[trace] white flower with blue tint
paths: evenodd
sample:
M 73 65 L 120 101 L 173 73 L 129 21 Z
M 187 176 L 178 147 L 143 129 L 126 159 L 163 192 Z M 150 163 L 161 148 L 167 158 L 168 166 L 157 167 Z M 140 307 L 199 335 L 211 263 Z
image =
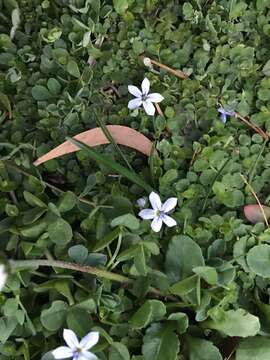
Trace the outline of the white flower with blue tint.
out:
M 7 278 L 7 274 L 5 268 L 6 267 L 2 264 L 0 264 L 0 291 L 4 288 Z
M 220 112 L 220 117 L 223 123 L 225 124 L 227 120 L 227 116 L 235 116 L 235 112 L 232 110 L 228 110 L 228 111 L 223 108 L 224 107 L 219 107 L 218 110 L 219 114 Z
M 91 348 L 98 342 L 99 338 L 99 332 L 91 332 L 81 339 L 80 343 L 76 335 L 73 331 L 68 329 L 64 329 L 63 333 L 63 337 L 67 345 L 68 346 L 61 346 L 52 351 L 52 355 L 53 355 L 55 359 L 62 359 L 71 358 L 74 360 L 96 360 L 98 359 L 96 355 L 88 351 Z
M 150 83 L 148 79 L 144 78 L 141 85 L 142 90 L 138 89 L 138 87 L 131 85 L 128 86 L 128 90 L 131 94 L 135 96 L 135 99 L 129 101 L 128 106 L 129 109 L 133 110 L 139 108 L 142 104 L 147 114 L 153 116 L 155 113 L 155 107 L 152 103 L 158 103 L 162 101 L 164 99 L 162 95 L 158 93 L 151 93 L 149 94 L 150 87 Z
M 176 207 L 177 203 L 177 198 L 173 197 L 166 200 L 164 204 L 162 204 L 159 195 L 152 191 L 149 196 L 149 200 L 153 209 L 144 209 L 139 212 L 139 216 L 143 219 L 152 219 L 151 227 L 153 231 L 158 232 L 160 231 L 163 223 L 169 227 L 172 227 L 177 225 L 176 221 L 171 217 L 166 214 L 171 211 Z

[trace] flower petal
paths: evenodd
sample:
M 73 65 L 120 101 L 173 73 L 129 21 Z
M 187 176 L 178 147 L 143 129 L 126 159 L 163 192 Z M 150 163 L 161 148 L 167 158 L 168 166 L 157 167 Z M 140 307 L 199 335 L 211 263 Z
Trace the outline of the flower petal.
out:
M 96 355 L 92 353 L 87 351 L 84 351 L 80 354 L 79 355 L 78 360 L 96 360 L 98 359 Z
M 156 214 L 155 210 L 149 209 L 143 209 L 145 210 L 141 210 L 138 215 L 143 219 L 154 219 L 156 215 Z
M 160 198 L 158 194 L 154 192 L 151 192 L 149 196 L 149 200 L 151 204 L 153 209 L 155 210 L 159 210 L 160 211 L 162 206 Z
M 163 215 L 162 217 L 162 221 L 169 227 L 172 227 L 177 225 L 177 222 L 171 217 L 167 215 Z
M 142 94 L 144 95 L 148 95 L 150 88 L 150 83 L 148 79 L 149 78 L 144 78 L 144 80 L 143 80 L 141 85 L 142 89 Z
M 62 359 L 69 358 L 73 356 L 73 352 L 70 348 L 65 346 L 61 346 L 52 351 L 52 354 L 55 359 Z
M 5 270 L 5 268 L 3 264 L 0 264 L 0 291 L 4 288 L 7 278 L 7 274 Z
M 143 198 L 139 198 L 137 201 L 137 205 L 142 209 L 143 209 L 146 203 L 146 200 Z
M 137 98 L 130 100 L 128 104 L 128 108 L 131 110 L 133 110 L 141 106 L 142 104 L 142 100 L 140 98 Z
M 132 85 L 128 85 L 128 91 L 133 95 L 136 97 L 140 97 L 142 96 L 142 92 L 140 91 L 138 87 Z
M 158 103 L 162 101 L 163 99 L 164 101 L 164 97 L 161 94 L 157 93 L 152 93 L 147 96 L 147 100 L 152 101 L 150 102 Z
M 167 213 L 175 208 L 177 204 L 177 200 L 179 200 L 175 197 L 173 197 L 168 199 L 167 199 L 163 205 L 162 206 L 161 210 L 165 212 L 166 213 Z
M 84 336 L 80 342 L 79 347 L 83 349 L 83 350 L 87 350 L 93 347 L 98 342 L 99 338 L 99 332 L 91 332 Z
M 225 113 L 221 113 L 220 117 L 223 123 L 225 124 L 227 120 L 227 115 Z
M 79 347 L 79 342 L 76 335 L 73 331 L 68 329 L 64 329 L 63 333 L 63 337 L 67 345 L 72 349 L 77 349 L 75 348 Z
M 160 217 L 155 217 L 152 222 L 151 225 L 152 230 L 155 232 L 159 232 L 161 230 L 162 224 L 163 222 L 161 217 L 159 216 Z
M 155 113 L 155 107 L 151 101 L 145 100 L 146 101 L 142 101 L 143 106 L 147 114 L 153 116 Z

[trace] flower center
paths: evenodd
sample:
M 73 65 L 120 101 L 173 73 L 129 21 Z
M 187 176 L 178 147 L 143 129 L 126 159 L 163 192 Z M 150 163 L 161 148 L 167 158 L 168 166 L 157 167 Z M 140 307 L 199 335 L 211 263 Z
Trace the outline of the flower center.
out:
M 144 101 L 146 101 L 148 96 L 146 95 L 148 94 L 142 94 L 141 100 Z
M 160 210 L 156 210 L 155 213 L 157 217 L 159 217 L 163 215 L 164 213 L 164 212 Z

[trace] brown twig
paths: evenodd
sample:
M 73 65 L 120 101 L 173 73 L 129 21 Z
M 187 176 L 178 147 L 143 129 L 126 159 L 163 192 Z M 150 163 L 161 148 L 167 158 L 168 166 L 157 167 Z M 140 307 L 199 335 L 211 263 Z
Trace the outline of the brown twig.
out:
M 269 224 L 264 210 L 262 205 L 261 204 L 261 203 L 254 190 L 252 187 L 245 178 L 242 174 L 240 174 L 243 180 L 250 190 L 252 194 L 256 200 L 262 214 L 266 225 L 269 229 Z
M 235 112 L 235 117 L 239 119 L 243 122 L 248 126 L 261 135 L 265 140 L 269 140 L 269 138 L 268 134 L 264 132 L 261 128 L 256 126 L 251 123 L 246 118 L 242 117 L 239 113 Z
M 142 55 L 141 58 L 143 62 L 146 58 L 150 60 L 151 64 L 155 65 L 165 70 L 173 75 L 179 77 L 177 78 L 185 79 L 189 77 L 190 76 L 186 73 L 179 70 L 175 70 L 166 65 L 163 64 L 155 60 L 149 58 Z

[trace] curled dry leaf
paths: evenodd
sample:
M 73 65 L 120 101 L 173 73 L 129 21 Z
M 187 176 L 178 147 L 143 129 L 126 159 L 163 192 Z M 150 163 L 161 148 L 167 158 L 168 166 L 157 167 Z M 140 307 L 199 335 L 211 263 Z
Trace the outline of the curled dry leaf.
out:
M 246 218 L 252 223 L 264 222 L 264 216 L 259 205 L 257 204 L 253 204 L 255 205 L 246 205 L 244 208 L 244 213 Z M 262 205 L 266 218 L 269 219 L 270 217 L 270 207 L 268 207 L 264 205 Z
M 131 128 L 125 126 L 115 125 L 108 125 L 107 128 L 111 135 L 114 139 L 117 144 L 123 145 L 129 147 L 138 151 L 148 156 L 150 155 L 153 144 L 149 139 L 142 134 L 135 130 Z M 92 147 L 100 145 L 108 144 L 109 141 L 100 127 L 85 131 L 73 137 L 78 140 Z M 33 165 L 37 166 L 45 162 L 58 157 L 80 150 L 77 146 L 73 144 L 68 141 L 66 141 L 55 148 L 42 156 L 35 161 Z

